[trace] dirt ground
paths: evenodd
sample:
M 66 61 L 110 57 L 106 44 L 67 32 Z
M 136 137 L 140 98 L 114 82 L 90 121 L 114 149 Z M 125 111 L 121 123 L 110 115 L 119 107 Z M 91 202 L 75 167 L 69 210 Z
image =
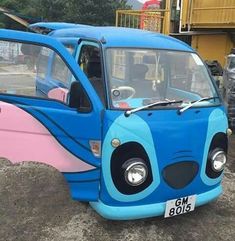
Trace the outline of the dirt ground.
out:
M 90 208 L 88 204 L 78 202 L 71 200 L 67 186 L 61 174 L 52 168 L 44 165 L 40 165 L 32 163 L 24 163 L 20 165 L 12 165 L 6 161 L 0 160 L 0 241 L 7 241 L 15 240 L 26 241 L 62 241 L 87 240 L 92 241 L 125 240 L 132 241 L 144 240 L 148 241 L 152 240 L 159 241 L 220 241 L 222 240 L 231 241 L 235 240 L 235 136 L 230 139 L 230 155 L 229 162 L 226 169 L 223 183 L 224 189 L 224 194 L 216 201 L 199 208 L 191 213 L 168 219 L 162 217 L 133 221 L 112 221 L 106 220 L 99 216 Z

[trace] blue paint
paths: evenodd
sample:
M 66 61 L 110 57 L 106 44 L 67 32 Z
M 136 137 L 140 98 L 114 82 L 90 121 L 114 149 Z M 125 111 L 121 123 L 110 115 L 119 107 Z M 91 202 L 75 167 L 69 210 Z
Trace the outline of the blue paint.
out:
M 121 194 L 117 196 L 117 191 L 114 187 L 110 188 L 113 184 L 111 179 L 104 180 L 107 177 L 109 162 L 104 162 L 111 154 L 103 160 L 103 166 L 106 165 L 105 169 L 102 170 L 101 190 L 100 199 L 104 204 L 119 207 L 145 205 L 162 202 L 179 197 L 182 197 L 199 193 L 207 192 L 216 187 L 221 183 L 217 181 L 212 185 L 208 185 L 202 181 L 206 174 L 200 169 L 197 175 L 191 183 L 184 188 L 176 190 L 168 186 L 165 182 L 161 174 L 164 168 L 169 165 L 181 161 L 196 161 L 201 168 L 208 130 L 209 118 L 215 110 L 219 118 L 226 124 L 226 119 L 223 119 L 224 113 L 223 107 L 199 107 L 189 109 L 181 115 L 177 115 L 177 110 L 173 110 L 141 111 L 136 114 L 134 118 L 137 116 L 147 123 L 151 132 L 149 135 L 152 139 L 158 164 L 158 173 L 154 173 L 160 177 L 160 184 L 155 186 L 155 190 L 146 196 L 139 199 L 140 196 L 133 196 L 133 199 L 129 199 Z M 121 118 L 123 111 L 106 112 L 105 121 L 106 125 L 104 127 L 109 136 L 108 141 L 117 136 L 122 137 L 120 133 L 127 133 L 129 130 L 131 137 L 133 132 L 140 137 L 141 135 L 138 131 L 142 129 L 141 125 L 136 121 L 131 125 L 128 124 L 128 118 Z M 138 142 L 148 148 L 146 144 L 148 133 L 145 131 L 144 137 L 138 138 Z M 110 153 L 113 149 L 107 140 L 106 150 Z M 117 118 L 119 127 L 112 128 L 113 123 L 117 122 Z M 151 164 L 153 163 L 152 158 L 150 158 Z M 212 133 L 216 134 L 217 132 Z
M 206 164 L 208 152 L 213 136 L 219 132 L 226 133 L 227 123 L 224 107 L 220 104 L 220 100 L 213 106 L 205 106 L 209 103 L 203 103 L 187 110 L 182 115 L 178 115 L 177 109 L 170 108 L 140 111 L 128 117 L 124 117 L 124 111 L 105 108 L 91 84 L 74 59 L 78 58 L 82 44 L 75 46 L 77 52 L 72 56 L 60 42 L 67 44 L 79 42 L 80 38 L 95 41 L 94 46 L 101 46 L 103 55 L 108 47 L 123 47 L 157 49 L 165 49 L 190 52 L 195 52 L 191 47 L 175 39 L 160 34 L 132 29 L 108 27 L 94 27 L 70 24 L 41 23 L 31 26 L 55 29 L 50 35 L 51 37 L 35 34 L 6 30 L 0 30 L 1 41 L 11 39 L 28 43 L 33 43 L 51 48 L 57 52 L 70 68 L 74 76 L 71 81 L 79 80 L 90 99 L 93 110 L 89 113 L 81 113 L 65 104 L 59 101 L 3 94 L 0 95 L 0 100 L 14 104 L 31 115 L 47 128 L 57 141 L 61 145 L 74 155 L 94 167 L 94 169 L 86 172 L 68 173 L 63 173 L 69 185 L 72 197 L 77 200 L 90 201 L 93 208 L 106 218 L 115 219 L 128 219 L 149 217 L 164 214 L 166 200 L 197 194 L 196 206 L 202 205 L 214 199 L 220 195 L 222 190 L 221 185 L 222 175 L 215 179 L 208 178 L 205 173 Z M 135 194 L 127 195 L 119 192 L 113 182 L 110 169 L 111 158 L 114 149 L 111 145 L 112 138 L 118 138 L 122 144 L 130 142 L 136 142 L 144 148 L 149 158 L 153 177 L 152 183 L 144 190 Z M 191 183 L 180 189 L 174 189 L 167 184 L 163 178 L 162 173 L 167 166 L 182 161 L 192 161 L 197 162 L 200 168 L 198 173 Z M 89 140 L 99 140 L 102 144 L 102 158 L 96 158 L 90 150 Z M 199 99 L 198 95 L 181 90 L 171 89 L 179 96 Z M 54 80 L 50 79 L 51 68 L 54 56 L 50 56 L 46 76 L 53 84 L 60 85 Z M 125 100 L 131 107 L 140 105 L 143 99 Z M 53 86 L 48 85 L 45 89 L 45 95 Z M 69 89 L 71 82 L 64 86 Z
M 62 43 L 51 37 L 39 34 L 32 33 L 28 33 L 20 31 L 6 30 L 2 29 L 1 28 L 0 33 L 1 40 L 4 40 L 9 41 L 9 39 L 16 41 L 32 44 L 33 43 L 47 47 L 53 50 L 61 56 L 61 57 L 69 67 L 76 80 L 79 80 L 86 91 L 93 105 L 93 109 L 96 111 L 100 111 L 103 109 L 103 105 L 100 99 L 92 86 L 92 85 L 88 80 L 86 76 L 83 72 L 78 66 L 72 55 L 65 48 Z
M 209 116 L 208 125 L 208 129 L 207 133 L 205 146 L 204 151 L 203 160 L 201 170 L 201 177 L 204 183 L 210 186 L 214 185 L 220 182 L 221 182 L 223 174 L 222 176 L 221 174 L 218 178 L 212 179 L 205 175 L 206 166 L 208 153 L 210 146 L 211 142 L 213 138 L 216 133 L 225 133 L 226 135 L 226 131 L 228 127 L 227 118 L 225 112 L 220 109 L 215 109 Z
M 96 180 L 100 178 L 100 170 L 101 169 L 97 168 L 89 171 L 80 172 L 76 173 L 63 173 L 63 174 L 67 181 L 72 182 L 76 182 L 77 180 L 77 182 L 81 181 L 82 182 L 92 180 Z
M 89 140 L 101 140 L 101 118 L 100 113 L 103 108 L 103 105 L 95 91 L 85 75 L 80 69 L 73 57 L 64 47 L 61 43 L 51 37 L 35 34 L 9 30 L 0 30 L 0 38 L 7 41 L 12 40 L 31 44 L 33 43 L 47 47 L 57 52 L 69 67 L 74 76 L 74 79 L 80 81 L 90 98 L 93 107 L 91 113 L 80 113 L 75 109 L 70 107 L 64 103 L 54 100 L 45 99 L 34 97 L 26 97 L 14 95 L 2 94 L 0 96 L 0 100 L 9 103 L 14 104 L 31 115 L 36 119 L 53 135 L 57 142 L 69 152 L 78 158 L 89 164 L 95 168 L 101 166 L 101 159 L 94 156 L 90 149 Z M 83 173 L 75 175 L 73 175 L 74 180 L 68 180 L 73 198 L 86 201 L 98 199 L 100 180 L 100 169 L 98 168 L 96 172 L 92 172 L 85 178 Z M 49 76 L 52 62 L 52 58 L 48 63 L 48 69 L 46 75 Z M 90 129 L 91 125 L 95 129 Z M 73 170 L 78 172 L 81 170 Z
M 90 204 L 99 214 L 105 218 L 115 220 L 128 220 L 146 218 L 162 215 L 164 215 L 166 204 L 165 202 L 149 204 L 148 205 L 128 206 L 125 207 L 111 206 L 105 204 L 101 201 L 100 200 L 97 202 L 90 202 Z M 207 192 L 200 194 L 196 196 L 196 202 L 195 206 L 197 207 L 205 204 L 214 200 L 222 193 L 222 189 L 221 185 Z
M 70 190 L 71 195 L 73 199 L 83 201 L 97 201 L 97 200 L 99 196 L 99 178 L 98 180 L 83 182 L 68 182 L 68 183 Z
M 178 50 L 191 52 L 195 52 L 191 47 L 183 42 L 171 37 L 161 34 L 153 32 L 146 31 L 135 29 L 126 28 L 106 27 L 95 27 L 91 28 L 88 27 L 84 28 L 60 29 L 55 31 L 50 35 L 56 38 L 60 37 L 64 37 L 68 38 L 73 37 L 84 38 L 96 40 L 100 41 L 104 38 L 106 42 L 102 46 L 106 48 L 113 47 L 131 47 L 135 48 L 136 47 L 140 48 L 143 47 L 153 49 L 151 48 L 161 49 Z
M 39 23 L 35 23 L 28 26 L 29 28 L 30 29 L 34 31 L 35 30 L 39 28 L 42 29 L 54 30 L 70 28 L 82 28 L 93 27 L 89 25 L 78 24 L 70 23 L 66 23 L 50 22 L 37 22 Z
M 85 114 L 79 113 L 75 110 L 71 109 L 67 106 L 63 104 L 56 101 L 49 100 L 20 97 L 4 95 L 5 96 L 0 96 L 0 100 L 5 102 L 14 103 L 20 108 L 24 110 L 30 114 L 46 127 L 52 135 L 56 138 L 58 142 L 74 155 L 88 163 L 94 166 L 99 167 L 101 163 L 100 159 L 95 157 L 92 153 L 90 149 L 89 143 L 89 139 L 100 139 L 101 131 L 99 128 L 92 130 L 89 125 L 93 125 L 93 121 L 96 121 L 98 126 L 99 117 L 94 113 Z M 83 123 L 87 123 L 89 126 L 84 126 Z
M 149 127 L 143 119 L 138 116 L 134 114 L 127 118 L 122 114 L 117 118 L 115 119 L 109 128 L 107 133 L 103 142 L 102 161 L 102 171 L 105 184 L 108 191 L 112 198 L 119 201 L 126 202 L 131 202 L 143 199 L 152 193 L 158 186 L 160 182 L 159 172 L 158 167 L 158 161 L 156 157 L 152 135 Z M 151 185 L 143 191 L 136 194 L 129 195 L 125 195 L 119 192 L 114 185 L 112 179 L 110 170 L 110 166 L 111 156 L 114 150 L 115 149 L 111 146 L 111 142 L 113 138 L 118 138 L 122 144 L 130 142 L 136 142 L 141 144 L 145 150 L 148 155 L 151 162 L 153 181 Z
M 87 201 L 87 200 L 92 201 L 97 201 L 99 197 L 100 174 L 100 169 L 97 169 L 99 168 L 89 171 L 74 173 L 63 173 L 63 174 L 65 178 L 68 183 L 70 191 L 72 198 L 76 200 Z

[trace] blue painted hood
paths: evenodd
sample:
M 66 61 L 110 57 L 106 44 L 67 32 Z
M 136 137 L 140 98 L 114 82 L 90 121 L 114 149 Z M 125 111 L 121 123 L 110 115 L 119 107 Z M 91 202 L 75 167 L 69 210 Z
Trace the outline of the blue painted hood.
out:
M 177 110 L 165 110 L 141 111 L 128 117 L 124 116 L 123 112 L 117 111 L 107 111 L 105 115 L 104 135 L 102 163 L 103 173 L 101 200 L 105 203 L 116 205 L 137 205 L 149 203 L 163 202 L 170 199 L 204 192 L 210 190 L 212 186 L 218 185 L 222 177 L 211 179 L 206 176 L 205 171 L 208 153 L 212 138 L 216 133 L 221 132 L 226 133 L 227 125 L 227 118 L 223 107 L 206 107 L 202 108 L 192 108 L 186 111 L 181 115 L 177 115 Z M 110 161 L 114 148 L 110 145 L 112 138 L 118 138 L 122 144 L 127 142 L 134 141 L 142 145 L 149 157 L 151 163 L 153 175 L 153 181 L 151 185 L 143 191 L 136 194 L 129 195 L 125 195 L 119 192 L 114 186 L 110 172 Z M 196 161 L 199 165 L 199 171 L 195 179 L 186 187 L 178 190 L 174 190 L 165 183 L 162 176 L 163 169 L 168 165 L 183 161 Z

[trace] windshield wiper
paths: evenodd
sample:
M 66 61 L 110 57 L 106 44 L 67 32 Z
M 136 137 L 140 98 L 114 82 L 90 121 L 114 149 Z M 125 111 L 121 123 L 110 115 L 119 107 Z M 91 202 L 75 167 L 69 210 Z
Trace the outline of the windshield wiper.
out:
M 163 101 L 158 101 L 147 105 L 135 108 L 131 110 L 127 110 L 125 113 L 125 116 L 128 117 L 132 114 L 137 112 L 143 110 L 151 108 L 155 106 L 165 106 L 173 104 L 183 103 L 183 100 L 175 101 L 177 100 L 169 100 L 167 99 Z
M 200 102 L 215 99 L 213 100 L 217 99 L 221 99 L 217 96 L 215 97 L 205 97 L 200 99 L 196 101 L 191 102 L 187 105 L 184 107 L 180 109 L 179 109 L 178 113 L 181 114 L 185 111 L 192 107 L 198 103 Z

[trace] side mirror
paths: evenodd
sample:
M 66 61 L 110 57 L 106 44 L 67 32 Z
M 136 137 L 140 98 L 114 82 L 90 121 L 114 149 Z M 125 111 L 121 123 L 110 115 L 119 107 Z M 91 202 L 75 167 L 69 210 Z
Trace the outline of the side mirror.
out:
M 69 107 L 74 108 L 75 108 L 80 112 L 89 112 L 92 110 L 92 106 L 90 101 L 86 93 L 81 85 L 79 81 L 74 81 L 71 85 L 71 86 L 69 94 Z

